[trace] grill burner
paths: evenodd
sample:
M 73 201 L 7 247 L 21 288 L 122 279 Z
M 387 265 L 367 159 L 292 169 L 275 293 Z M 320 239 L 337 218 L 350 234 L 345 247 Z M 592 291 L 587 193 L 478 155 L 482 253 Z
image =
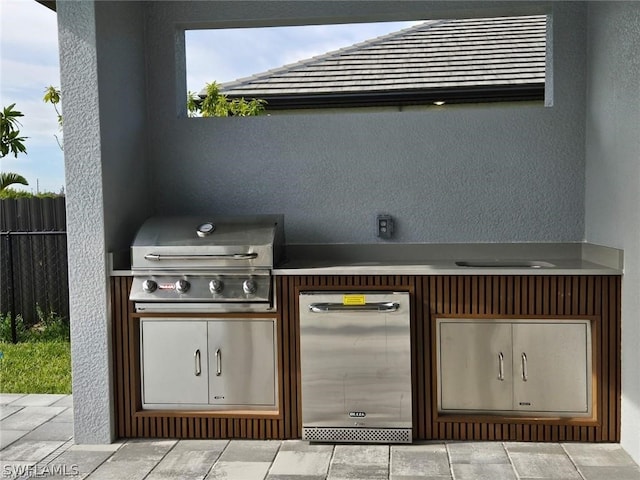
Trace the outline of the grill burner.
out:
M 146 221 L 139 230 L 132 246 L 132 268 L 134 276 L 130 300 L 135 302 L 137 311 L 194 311 L 266 311 L 275 309 L 272 272 L 274 265 L 282 260 L 284 246 L 283 215 L 261 215 L 234 217 L 154 217 Z

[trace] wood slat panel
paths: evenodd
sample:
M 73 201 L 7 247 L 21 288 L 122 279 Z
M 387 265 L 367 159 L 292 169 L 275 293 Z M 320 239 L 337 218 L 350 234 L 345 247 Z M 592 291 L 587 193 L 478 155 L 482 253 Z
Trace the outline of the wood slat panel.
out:
M 419 439 L 456 440 L 461 438 L 474 440 L 619 442 L 620 437 L 620 399 L 621 395 L 620 376 L 620 276 L 475 276 L 463 284 L 470 286 L 463 294 L 464 301 L 460 302 L 460 292 L 442 287 L 444 279 L 440 277 L 425 277 L 422 288 L 417 294 L 428 300 L 429 310 L 424 313 L 422 320 L 431 326 L 428 330 L 434 331 L 433 323 L 436 316 L 449 315 L 525 316 L 529 315 L 554 317 L 561 316 L 591 316 L 600 320 L 594 332 L 594 351 L 598 381 L 596 398 L 599 425 L 563 425 L 561 421 L 549 422 L 527 419 L 511 419 L 504 424 L 497 415 L 495 422 L 486 424 L 486 415 L 481 420 L 470 416 L 465 429 L 461 429 L 465 417 L 457 416 L 448 421 L 445 417 L 438 417 L 435 407 L 436 393 L 435 386 L 431 386 L 431 405 L 417 405 L 417 410 L 425 409 L 427 421 L 432 422 L 431 428 L 422 428 L 418 425 L 418 432 L 429 431 L 433 433 Z M 435 355 L 424 355 L 425 360 L 430 358 L 432 375 L 428 380 L 435 383 Z M 446 305 L 457 305 L 455 309 L 449 309 Z
M 412 308 L 415 313 L 412 317 L 412 327 L 416 333 L 411 338 L 412 358 L 412 363 L 415 367 L 412 372 L 413 384 L 415 387 L 412 392 L 414 405 L 428 405 L 427 393 L 431 374 L 429 369 L 425 368 L 428 364 L 420 354 L 421 349 L 420 345 L 430 345 L 429 329 L 425 327 L 424 323 L 416 320 L 424 317 L 424 304 L 414 295 L 412 298 Z M 417 435 L 420 438 L 426 438 L 431 436 L 431 428 L 425 421 L 423 409 L 416 412 L 413 425 Z M 416 284 L 416 290 L 423 290 L 423 278 L 418 278 Z
M 218 418 L 215 414 L 191 417 L 183 412 L 178 416 L 140 416 L 138 324 L 128 298 L 131 278 L 112 278 L 114 361 L 114 390 L 116 402 L 116 423 L 119 437 L 148 436 L 162 438 L 254 438 L 270 439 L 301 438 L 298 294 L 306 290 L 378 290 L 391 289 L 409 291 L 412 295 L 411 332 L 414 427 L 415 440 L 482 440 L 620 442 L 621 373 L 620 368 L 620 276 L 392 276 L 338 276 L 285 276 L 276 278 L 278 318 L 280 418 Z M 597 403 L 599 424 L 586 426 L 513 419 L 505 423 L 500 417 L 460 418 L 450 422 L 437 417 L 436 402 L 435 353 L 432 348 L 435 316 L 450 315 L 568 316 L 587 315 L 598 318 L 594 350 L 598 378 Z
M 132 282 L 131 277 L 113 277 L 111 281 L 111 296 L 113 316 L 112 329 L 115 413 L 117 436 L 123 438 L 149 437 L 158 438 L 296 438 L 300 436 L 297 426 L 297 381 L 291 381 L 289 377 L 297 375 L 297 360 L 296 355 L 297 333 L 291 324 L 283 325 L 282 315 L 276 319 L 278 346 L 278 390 L 281 401 L 281 417 L 274 419 L 272 414 L 263 418 L 255 418 L 260 414 L 247 415 L 247 418 L 216 418 L 225 414 L 214 412 L 192 414 L 188 412 L 170 413 L 155 412 L 151 413 L 141 411 L 139 341 L 139 321 L 128 298 Z M 278 302 L 284 301 L 282 284 L 278 288 Z M 294 399 L 286 410 L 282 406 L 284 398 Z M 283 427 L 286 423 L 294 425 L 288 430 Z M 290 315 L 286 317 L 292 321 L 296 316 Z

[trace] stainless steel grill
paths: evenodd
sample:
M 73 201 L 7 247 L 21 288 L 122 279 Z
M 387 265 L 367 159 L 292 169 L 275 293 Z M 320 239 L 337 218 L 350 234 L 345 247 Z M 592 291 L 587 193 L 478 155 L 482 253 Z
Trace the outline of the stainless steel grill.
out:
M 131 248 L 134 279 L 129 299 L 135 303 L 136 310 L 150 312 L 267 311 L 275 309 L 274 283 L 272 276 L 273 267 L 282 260 L 284 249 L 283 215 L 260 215 L 254 216 L 220 217 L 153 217 L 145 222 L 139 230 Z

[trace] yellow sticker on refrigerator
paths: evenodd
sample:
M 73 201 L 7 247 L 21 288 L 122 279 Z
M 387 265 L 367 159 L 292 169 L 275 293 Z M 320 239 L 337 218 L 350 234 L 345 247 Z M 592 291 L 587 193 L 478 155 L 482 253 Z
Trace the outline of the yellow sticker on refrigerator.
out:
M 365 299 L 365 295 L 360 295 L 351 294 L 347 295 L 343 295 L 343 305 L 365 305 L 366 301 Z

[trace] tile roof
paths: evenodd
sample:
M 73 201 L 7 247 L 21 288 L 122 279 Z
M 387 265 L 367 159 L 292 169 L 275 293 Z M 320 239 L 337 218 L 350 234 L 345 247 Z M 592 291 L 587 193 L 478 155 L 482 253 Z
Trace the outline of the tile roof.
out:
M 299 97 L 329 96 L 345 97 L 351 95 L 371 96 L 398 95 L 421 91 L 489 90 L 499 88 L 525 89 L 533 86 L 543 91 L 545 78 L 546 15 L 529 16 L 427 21 L 418 25 L 331 52 L 221 85 L 221 92 L 231 97 L 260 98 L 268 100 L 268 109 L 274 102 Z

